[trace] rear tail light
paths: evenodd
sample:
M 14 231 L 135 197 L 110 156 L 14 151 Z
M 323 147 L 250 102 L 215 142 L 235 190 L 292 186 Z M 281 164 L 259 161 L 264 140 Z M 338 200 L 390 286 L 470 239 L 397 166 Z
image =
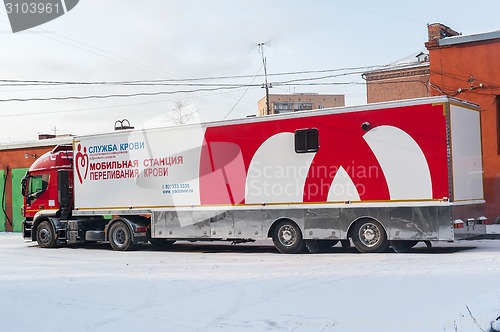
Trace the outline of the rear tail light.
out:
M 483 216 L 479 217 L 478 217 L 476 221 L 477 221 L 477 224 L 482 224 L 486 225 L 490 224 L 490 223 L 487 217 Z
M 464 222 L 462 220 L 458 219 L 456 220 L 454 220 L 453 224 L 453 228 L 458 229 L 464 228 Z

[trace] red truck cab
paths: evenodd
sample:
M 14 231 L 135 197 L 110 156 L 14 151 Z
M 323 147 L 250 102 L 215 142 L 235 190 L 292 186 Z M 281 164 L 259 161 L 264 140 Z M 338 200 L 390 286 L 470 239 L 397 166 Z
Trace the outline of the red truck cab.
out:
M 109 220 L 102 215 L 82 216 L 73 216 L 74 202 L 74 165 L 73 150 L 71 145 L 59 145 L 36 160 L 28 170 L 22 181 L 22 191 L 24 198 L 24 206 L 23 237 L 38 242 L 39 246 L 45 248 L 52 248 L 87 241 L 96 242 L 111 239 L 110 243 L 118 250 L 126 250 L 137 244 L 146 242 L 149 238 L 149 219 L 139 216 L 124 216 Z M 110 236 L 105 233 L 109 229 Z
M 24 209 L 23 234 L 24 238 L 31 237 L 36 240 L 36 233 L 32 233 L 32 229 L 34 229 L 39 225 L 32 223 L 41 214 L 66 218 L 70 216 L 73 204 L 73 154 L 71 145 L 58 145 L 51 151 L 44 154 L 33 163 L 22 180 L 22 191 L 24 198 Z

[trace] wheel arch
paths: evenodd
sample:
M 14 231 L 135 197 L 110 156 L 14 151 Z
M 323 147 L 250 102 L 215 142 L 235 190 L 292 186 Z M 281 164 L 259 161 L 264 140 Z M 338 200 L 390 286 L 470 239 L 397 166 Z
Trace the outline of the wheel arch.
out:
M 134 237 L 135 231 L 138 227 L 148 227 L 150 224 L 150 218 L 139 216 L 132 215 L 130 216 L 118 216 L 112 219 L 106 224 L 105 229 L 105 241 L 109 241 L 109 234 L 108 230 L 112 227 L 111 226 L 117 222 L 123 222 L 127 227 L 134 241 Z
M 32 241 L 37 241 L 37 229 L 40 223 L 47 221 L 51 225 L 52 229 L 53 229 L 55 233 L 57 229 L 59 224 L 59 220 L 56 216 L 56 213 L 54 213 L 50 211 L 39 211 L 33 218 L 31 234 Z
M 55 229 L 55 226 L 53 222 L 50 217 L 45 216 L 44 216 L 34 219 L 31 233 L 32 241 L 37 241 L 37 232 L 39 224 L 45 221 L 48 221 L 52 228 Z

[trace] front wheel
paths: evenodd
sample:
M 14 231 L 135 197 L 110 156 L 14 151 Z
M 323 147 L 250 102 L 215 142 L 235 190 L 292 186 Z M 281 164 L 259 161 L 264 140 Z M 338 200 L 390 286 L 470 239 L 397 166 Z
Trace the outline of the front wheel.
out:
M 358 221 L 354 226 L 352 237 L 354 245 L 359 252 L 366 253 L 376 253 L 381 252 L 387 249 L 389 245 L 389 241 L 387 239 L 387 235 L 383 227 L 379 222 L 369 219 Z
M 286 220 L 280 222 L 274 227 L 272 236 L 273 242 L 276 248 L 282 253 L 294 254 L 301 252 L 305 249 L 305 241 L 303 240 L 302 233 L 300 229 L 295 223 L 291 221 Z
M 56 235 L 54 230 L 50 223 L 47 221 L 43 221 L 39 225 L 38 224 L 36 236 L 37 234 L 37 242 L 40 247 L 45 248 L 53 248 L 57 246 L 57 244 Z
M 115 250 L 119 251 L 123 251 L 130 250 L 133 246 L 132 236 L 131 235 L 130 230 L 125 223 L 121 221 L 117 221 L 110 226 L 109 233 L 109 240 L 111 247 Z

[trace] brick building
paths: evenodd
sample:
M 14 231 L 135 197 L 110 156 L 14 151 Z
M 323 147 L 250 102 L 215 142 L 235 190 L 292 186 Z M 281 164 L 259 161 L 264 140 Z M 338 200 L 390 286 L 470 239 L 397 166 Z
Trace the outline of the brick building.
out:
M 468 35 L 459 35 L 448 27 L 438 23 L 428 26 L 429 41 L 425 44 L 429 52 L 430 62 L 430 90 L 432 95 L 448 95 L 475 103 L 480 105 L 482 111 L 481 116 L 484 180 L 484 190 L 486 202 L 487 216 L 490 220 L 499 221 L 500 211 L 500 30 L 491 32 Z
M 345 106 L 345 95 L 332 95 L 308 93 L 300 93 L 298 94 L 269 94 L 269 100 L 270 114 L 275 114 L 292 112 L 304 110 L 310 110 Z M 264 97 L 258 101 L 258 116 L 267 115 L 266 97 Z
M 1 197 L 0 224 L 0 231 L 11 231 L 20 232 L 22 229 L 21 223 L 23 219 L 21 212 L 21 208 L 23 204 L 23 197 L 21 193 L 21 180 L 30 166 L 36 158 L 49 151 L 59 144 L 71 144 L 72 140 L 70 136 L 58 138 L 50 138 L 51 136 L 42 135 L 40 140 L 31 142 L 4 145 L 0 145 L 0 189 Z M 50 139 L 42 139 L 47 137 Z
M 431 75 L 430 68 L 430 60 L 429 51 L 425 49 L 391 64 L 384 68 L 363 73 L 362 76 L 366 81 L 367 93 L 367 102 L 370 103 L 426 97 L 432 96 L 429 83 Z M 429 41 L 450 37 L 458 36 L 459 33 L 441 24 L 429 24 L 428 29 Z
M 387 101 L 408 99 L 431 96 L 428 86 L 430 73 L 429 70 L 429 57 L 426 49 L 389 65 L 385 68 L 367 72 L 361 75 L 366 80 L 367 94 L 367 102 L 371 103 Z
M 450 28 L 440 23 L 428 24 L 428 40 L 425 44 L 430 58 L 427 63 L 395 71 L 390 68 L 378 71 L 368 72 L 364 74 L 367 84 L 368 102 L 373 102 L 403 99 L 411 97 L 421 97 L 441 95 L 448 95 L 478 104 L 482 111 L 481 118 L 484 178 L 484 191 L 486 202 L 486 213 L 488 218 L 493 221 L 500 221 L 500 64 L 500 30 L 491 32 L 468 35 L 462 35 Z M 411 70 L 419 68 L 423 70 L 427 66 L 427 74 L 428 88 L 425 92 L 419 84 L 411 85 L 404 82 L 412 77 Z M 424 82 L 425 75 L 422 70 L 420 78 Z

